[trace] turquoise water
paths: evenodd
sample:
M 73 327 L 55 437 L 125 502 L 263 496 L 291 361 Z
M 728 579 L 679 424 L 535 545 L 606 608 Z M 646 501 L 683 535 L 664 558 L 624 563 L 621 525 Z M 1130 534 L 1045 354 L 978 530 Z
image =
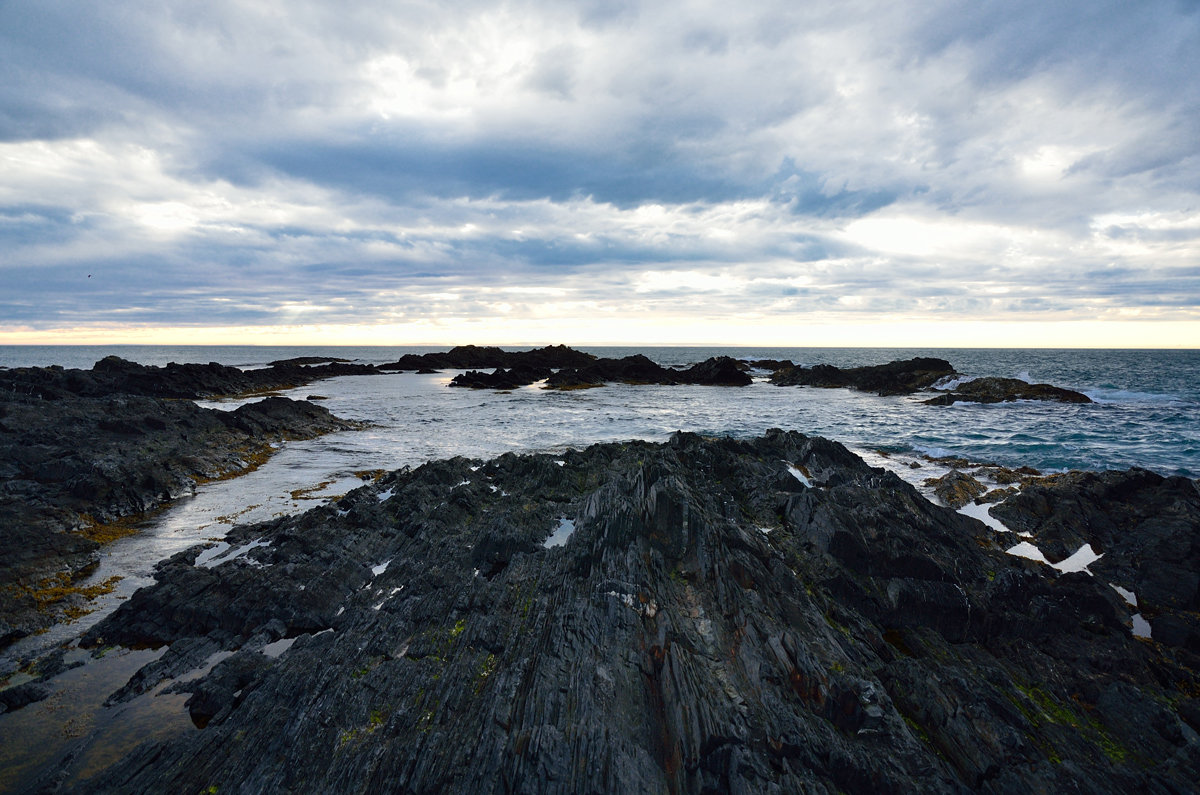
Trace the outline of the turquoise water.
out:
M 337 388 L 338 397 L 326 404 L 334 412 L 395 427 L 395 438 L 375 438 L 379 450 L 360 452 L 372 461 L 414 463 L 412 455 L 483 454 L 507 450 L 547 449 L 627 438 L 661 439 L 674 430 L 747 435 L 778 426 L 831 437 L 859 450 L 958 456 L 1010 465 L 1028 465 L 1045 470 L 1145 467 L 1166 474 L 1200 475 L 1200 350 L 1154 350 L 730 348 L 661 347 L 625 348 L 581 347 L 602 357 L 642 353 L 665 365 L 687 365 L 721 353 L 741 358 L 785 358 L 806 366 L 822 362 L 847 367 L 926 355 L 948 359 L 963 375 L 1016 377 L 1078 389 L 1097 402 L 1080 406 L 1032 402 L 986 406 L 929 407 L 906 397 L 879 398 L 850 392 L 774 387 L 762 382 L 743 390 L 690 387 L 611 388 L 559 394 L 528 388 L 509 395 L 482 393 L 457 394 L 435 379 L 429 388 L 396 390 L 355 378 Z M 87 346 L 0 346 L 0 366 L 51 365 L 86 368 L 109 353 L 146 364 L 213 361 L 243 367 L 262 367 L 272 360 L 304 355 L 336 356 L 371 363 L 391 362 L 404 353 L 446 349 L 425 347 Z M 405 422 L 404 417 L 443 417 L 445 422 Z M 297 396 L 323 389 L 316 383 Z

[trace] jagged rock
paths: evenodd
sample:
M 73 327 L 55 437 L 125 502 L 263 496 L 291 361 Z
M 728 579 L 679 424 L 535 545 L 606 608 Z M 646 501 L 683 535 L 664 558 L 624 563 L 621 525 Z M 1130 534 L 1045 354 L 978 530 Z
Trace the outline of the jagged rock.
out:
M 536 368 L 523 365 L 519 365 L 509 370 L 498 368 L 491 374 L 475 371 L 468 371 L 454 377 L 448 386 L 480 389 L 490 389 L 511 390 L 532 384 L 545 379 L 551 375 L 552 371 L 548 368 Z
M 1091 399 L 1079 392 L 1046 384 L 1031 384 L 1018 379 L 990 377 L 985 377 L 966 382 L 958 386 L 954 390 L 925 401 L 929 405 L 950 405 L 957 402 L 995 403 L 1022 400 L 1032 400 L 1055 401 L 1069 403 L 1092 403 Z
M 221 365 L 149 368 L 111 357 L 98 363 L 92 372 L 32 367 L 0 374 L 13 377 L 9 384 L 35 384 L 29 391 L 0 389 L 0 459 L 8 463 L 0 483 L 0 595 L 0 647 L 50 624 L 67 609 L 82 609 L 88 597 L 75 586 L 95 567 L 100 544 L 133 532 L 132 524 L 121 520 L 142 514 L 194 490 L 198 482 L 254 468 L 271 453 L 273 443 L 357 427 L 310 403 L 273 397 L 227 412 L 201 408 L 188 401 L 166 400 L 145 394 L 222 388 L 235 380 Z M 129 387 L 136 393 L 98 392 Z M 153 378 L 166 379 L 159 388 Z
M 986 487 L 975 478 L 954 468 L 948 473 L 940 477 L 926 479 L 925 484 L 932 487 L 934 492 L 943 503 L 955 509 L 959 508 L 983 494 L 987 491 Z
M 406 354 L 396 362 L 379 366 L 381 370 L 486 369 L 523 367 L 536 368 L 573 368 L 586 366 L 594 360 L 595 356 L 575 350 L 563 345 L 549 346 L 528 351 L 505 351 L 497 347 L 455 346 L 448 353 Z
M 558 371 L 547 380 L 547 389 L 570 389 L 595 386 L 610 382 L 641 384 L 678 385 L 683 384 L 734 386 L 744 386 L 752 383 L 752 379 L 739 365 L 737 361 L 729 357 L 713 357 L 684 370 L 674 370 L 662 367 L 640 353 L 619 359 L 599 359 L 583 368 L 571 368 Z
M 881 365 L 842 369 L 831 365 L 819 364 L 811 368 L 796 367 L 777 370 L 771 377 L 771 382 L 779 386 L 849 387 L 862 391 L 868 391 L 883 395 L 907 394 L 930 387 L 940 379 L 956 374 L 951 364 L 945 360 L 927 357 L 917 357 L 909 360 L 900 360 Z
M 1071 472 L 1029 484 L 1019 493 L 989 510 L 1013 530 L 1033 534 L 1039 547 L 1050 561 L 1066 558 L 1087 543 L 1103 557 L 1089 567 L 1096 575 L 1136 593 L 1140 610 L 1151 622 L 1156 640 L 1187 648 L 1200 655 L 1200 628 L 1191 616 L 1200 609 L 1200 485 L 1186 477 L 1165 477 L 1137 468 L 1122 472 Z
M 77 787 L 79 791 L 179 791 L 205 784 L 257 791 L 636 792 L 1187 791 L 1200 774 L 1195 709 L 1163 706 L 1200 685 L 1198 673 L 1129 634 L 1126 604 L 1104 581 L 1084 574 L 1065 575 L 1001 551 L 1008 541 L 824 439 L 774 431 L 751 441 L 677 434 L 667 443 L 605 444 L 557 455 L 506 455 L 486 463 L 454 458 L 395 473 L 303 515 L 235 529 L 230 543 L 261 545 L 210 570 L 193 567 L 196 549 L 181 553 L 159 568 L 156 585 L 142 590 L 92 631 L 107 642 L 191 644 L 214 642 L 237 653 L 188 686 L 201 730 L 143 747 Z M 256 653 L 264 637 L 296 638 L 278 659 Z
M 712 357 L 681 372 L 680 376 L 687 383 L 701 385 L 736 386 L 745 386 L 752 383 L 752 377 L 745 372 L 744 365 L 728 356 Z

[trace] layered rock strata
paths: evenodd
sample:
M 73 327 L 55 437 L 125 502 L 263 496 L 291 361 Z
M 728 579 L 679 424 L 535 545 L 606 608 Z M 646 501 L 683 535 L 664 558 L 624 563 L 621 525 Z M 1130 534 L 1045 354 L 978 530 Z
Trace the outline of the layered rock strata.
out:
M 160 566 L 155 586 L 142 590 L 89 633 L 88 643 L 170 646 L 112 699 L 130 699 L 173 677 L 201 731 L 140 748 L 95 778 L 72 784 L 80 791 L 197 791 L 608 792 L 1188 792 L 1200 778 L 1200 679 L 1186 647 L 1166 648 L 1131 635 L 1129 606 L 1105 581 L 1084 573 L 1066 574 L 1002 552 L 1018 539 L 922 498 L 912 487 L 824 439 L 775 431 L 753 441 L 676 435 L 667 443 L 604 444 L 560 455 L 506 455 L 489 462 L 452 459 L 396 472 L 308 514 L 232 530 L 221 565 L 196 566 L 201 549 L 185 550 Z M 1181 522 L 1195 529 L 1198 513 L 1185 488 L 1169 483 Z M 1157 497 L 1135 483 L 1116 487 L 1134 506 Z M 199 678 L 186 675 L 219 651 L 232 652 Z M 1120 530 L 1140 537 L 1155 530 L 1134 519 Z M 1185 556 L 1181 571 L 1195 578 L 1193 560 Z

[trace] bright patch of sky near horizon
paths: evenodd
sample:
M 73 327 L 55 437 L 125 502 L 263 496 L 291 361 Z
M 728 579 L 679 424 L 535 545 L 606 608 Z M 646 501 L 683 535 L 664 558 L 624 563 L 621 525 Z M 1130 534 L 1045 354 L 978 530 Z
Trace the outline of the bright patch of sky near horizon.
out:
M 79 4 L 53 0 L 14 0 L 0 10 L 0 342 L 336 340 L 347 342 L 787 342 L 818 328 L 830 344 L 935 344 L 950 331 L 949 344 L 1133 344 L 1200 347 L 1200 68 L 1200 3 L 1189 0 L 1121 2 L 892 2 L 719 4 L 702 2 L 468 3 L 182 2 Z

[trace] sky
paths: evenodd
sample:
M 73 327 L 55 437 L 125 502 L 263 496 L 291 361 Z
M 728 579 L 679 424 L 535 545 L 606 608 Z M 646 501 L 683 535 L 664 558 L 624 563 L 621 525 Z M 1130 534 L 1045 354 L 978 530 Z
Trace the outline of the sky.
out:
M 295 0 L 0 1 L 0 343 L 377 344 L 489 343 L 1123 347 L 1200 347 L 1200 2 L 1196 0 L 897 0 L 689 2 L 614 0 L 441 3 Z

